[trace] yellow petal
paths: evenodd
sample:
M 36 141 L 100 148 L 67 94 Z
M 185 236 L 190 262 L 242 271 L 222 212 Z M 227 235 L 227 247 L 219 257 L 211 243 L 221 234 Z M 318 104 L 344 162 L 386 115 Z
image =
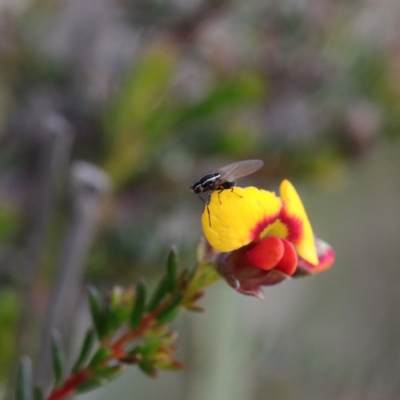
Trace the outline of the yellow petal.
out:
M 280 219 L 284 224 L 288 226 L 289 230 L 287 241 L 288 240 L 293 243 L 299 255 L 307 261 L 314 265 L 318 264 L 318 258 L 315 245 L 313 231 L 302 202 L 297 192 L 293 186 L 289 181 L 285 180 L 280 184 L 280 192 L 283 203 L 283 208 Z
M 252 187 L 243 188 L 235 187 L 233 192 L 228 189 L 224 190 L 220 193 L 218 199 L 218 192 L 214 191 L 211 196 L 211 200 L 209 205 L 210 219 L 206 207 L 202 215 L 202 224 L 204 233 L 210 245 L 219 251 L 223 252 L 227 252 L 235 250 L 248 244 L 259 237 L 262 232 L 264 236 L 267 229 L 277 220 L 282 206 L 282 201 L 274 193 Z

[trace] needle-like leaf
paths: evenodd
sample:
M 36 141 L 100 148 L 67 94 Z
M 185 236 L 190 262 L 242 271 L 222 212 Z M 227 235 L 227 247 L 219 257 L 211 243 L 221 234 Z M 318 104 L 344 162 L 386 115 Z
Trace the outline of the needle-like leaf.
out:
M 84 340 L 79 356 L 74 366 L 72 371 L 75 372 L 84 366 L 84 365 L 93 349 L 96 342 L 96 334 L 94 330 L 95 329 L 90 329 L 87 333 Z
M 51 349 L 53 369 L 55 378 L 55 386 L 57 386 L 62 382 L 64 371 L 64 356 L 61 344 L 61 339 L 58 332 L 53 332 L 51 339 Z
M 145 309 L 146 291 L 146 288 L 143 282 L 139 282 L 136 287 L 136 296 L 134 302 L 134 304 L 130 318 L 130 326 L 133 330 L 139 326 L 143 313 Z

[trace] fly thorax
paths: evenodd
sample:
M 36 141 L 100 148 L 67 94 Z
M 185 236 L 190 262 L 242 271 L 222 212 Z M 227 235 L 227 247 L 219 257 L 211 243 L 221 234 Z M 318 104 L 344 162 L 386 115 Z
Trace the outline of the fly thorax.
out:
M 220 178 L 220 174 L 217 172 L 213 172 L 205 175 L 201 178 L 200 183 L 202 185 L 203 189 L 203 191 L 212 190 L 216 189 L 215 188 L 216 183 L 219 179 Z

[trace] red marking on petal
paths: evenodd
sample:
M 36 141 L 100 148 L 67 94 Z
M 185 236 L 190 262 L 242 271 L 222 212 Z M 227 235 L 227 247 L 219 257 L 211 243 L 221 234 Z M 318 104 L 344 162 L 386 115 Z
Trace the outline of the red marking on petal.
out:
M 300 257 L 298 261 L 298 270 L 299 274 L 310 274 L 320 272 L 327 269 L 334 263 L 335 259 L 335 252 L 330 245 L 319 239 L 315 238 L 316 247 L 317 251 L 318 259 L 318 264 L 314 265 L 308 262 Z
M 247 252 L 247 258 L 250 265 L 266 270 L 269 270 L 275 267 L 282 258 L 284 254 L 285 250 L 285 246 L 282 240 L 275 236 L 271 236 L 264 239 L 259 242 Z
M 299 218 L 294 216 L 287 213 L 286 209 L 282 206 L 281 212 L 279 218 L 284 225 L 288 228 L 288 235 L 285 239 L 294 244 L 296 244 L 300 242 L 302 238 L 303 234 L 303 221 Z
M 279 262 L 278 262 L 274 268 L 274 269 L 282 272 L 287 275 L 291 275 L 295 272 L 298 262 L 298 260 L 296 252 L 292 244 L 285 240 L 281 240 L 282 243 L 284 247 L 284 253 L 282 257 Z
M 251 242 L 258 239 L 263 231 L 270 225 L 276 221 L 279 218 L 280 212 L 274 215 L 262 218 L 254 227 L 250 229 L 250 233 L 249 237 Z
M 335 253 L 333 249 L 328 250 L 325 254 L 321 255 L 318 256 L 318 264 L 314 265 L 299 257 L 298 268 L 303 271 L 299 272 L 308 273 L 315 273 L 320 272 L 329 268 L 334 263 L 335 257 Z
M 314 266 L 314 270 L 318 272 L 327 269 L 334 263 L 335 259 L 335 253 L 333 249 L 329 249 L 324 255 L 319 256 L 319 262 L 317 266 Z

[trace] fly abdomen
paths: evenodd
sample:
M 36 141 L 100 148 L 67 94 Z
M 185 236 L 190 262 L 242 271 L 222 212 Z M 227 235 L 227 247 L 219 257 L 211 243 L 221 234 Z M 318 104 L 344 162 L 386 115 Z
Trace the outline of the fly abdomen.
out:
M 230 189 L 236 186 L 236 181 L 226 181 L 222 183 L 218 186 L 218 189 Z

